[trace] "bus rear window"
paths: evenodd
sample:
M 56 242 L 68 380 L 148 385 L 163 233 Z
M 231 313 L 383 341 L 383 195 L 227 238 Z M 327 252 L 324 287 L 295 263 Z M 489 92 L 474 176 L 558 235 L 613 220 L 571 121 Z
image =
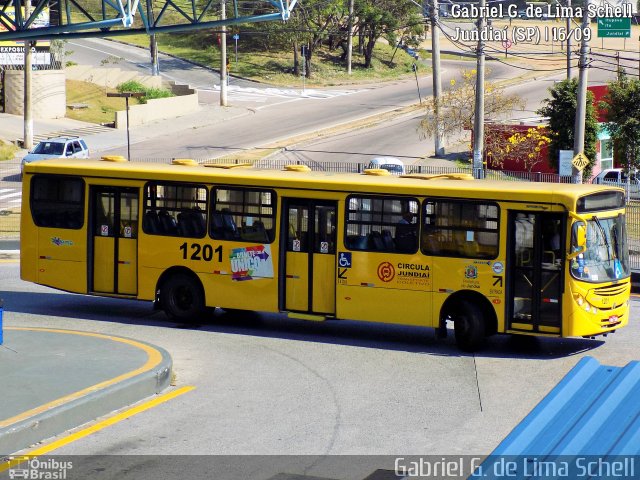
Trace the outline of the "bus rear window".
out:
M 30 204 L 32 216 L 35 224 L 40 227 L 72 229 L 79 229 L 83 226 L 84 212 L 84 182 L 78 178 L 44 175 L 35 175 L 31 182 L 31 191 Z

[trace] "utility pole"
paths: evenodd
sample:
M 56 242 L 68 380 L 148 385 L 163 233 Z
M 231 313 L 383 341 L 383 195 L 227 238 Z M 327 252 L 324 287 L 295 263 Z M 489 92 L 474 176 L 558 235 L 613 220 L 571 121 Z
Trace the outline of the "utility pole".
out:
M 575 130 L 574 143 L 574 156 L 584 152 L 586 113 L 588 60 L 587 56 L 588 50 L 588 41 L 583 33 L 580 50 L 579 65 L 579 77 L 577 95 L 577 101 L 574 132 Z M 589 4 L 589 0 L 585 0 L 584 11 L 581 26 L 584 33 L 589 27 L 589 18 L 587 11 Z M 573 183 L 582 183 L 582 171 L 572 166 Z
M 477 58 L 475 104 L 474 126 L 473 135 L 474 133 L 473 154 L 473 173 L 475 178 L 484 178 L 483 158 L 484 140 L 484 85 L 485 63 L 484 41 L 482 39 L 482 34 L 486 26 L 482 13 L 477 20 L 477 25 L 479 36 L 477 50 Z M 478 7 L 483 11 L 486 4 L 485 0 L 479 0 Z
M 572 32 L 571 25 L 572 18 L 569 16 L 567 16 L 566 21 L 566 28 L 567 36 L 566 40 L 567 58 L 567 79 L 571 80 L 571 74 L 572 76 L 571 69 L 572 68 L 571 61 L 571 36 L 568 32 Z M 569 11 L 571 11 L 571 0 L 566 0 Z
M 349 8 L 348 31 L 348 35 L 347 58 L 347 74 L 350 75 L 352 74 L 352 60 L 353 38 L 353 22 L 354 4 L 354 0 L 349 0 Z
M 24 94 L 23 117 L 24 128 L 23 137 L 23 149 L 31 150 L 33 146 L 33 129 L 32 106 L 32 41 L 25 39 L 24 42 Z M 24 0 L 24 18 L 26 22 L 29 17 L 31 10 L 31 0 Z
M 150 36 L 150 46 L 151 66 L 152 76 L 158 76 L 159 74 L 158 54 L 156 36 L 153 32 Z M 147 18 L 150 26 L 154 26 L 154 15 L 152 2 L 147 2 Z
M 431 21 L 432 53 L 432 68 L 433 72 L 432 76 L 433 86 L 434 108 L 435 131 L 434 134 L 434 144 L 435 156 L 440 156 L 444 155 L 444 148 L 442 144 L 442 128 L 440 120 L 440 114 L 439 110 L 442 91 L 441 82 L 440 55 L 439 32 L 438 20 L 439 12 L 438 0 L 432 0 Z
M 220 56 L 220 106 L 227 106 L 227 63 L 226 40 L 226 28 L 224 23 L 221 28 L 220 37 L 220 47 L 221 51 Z M 226 20 L 226 11 L 225 0 L 221 0 L 221 20 Z
M 158 76 L 159 74 L 158 54 L 157 43 L 155 34 L 150 34 L 150 44 L 151 66 L 152 76 Z

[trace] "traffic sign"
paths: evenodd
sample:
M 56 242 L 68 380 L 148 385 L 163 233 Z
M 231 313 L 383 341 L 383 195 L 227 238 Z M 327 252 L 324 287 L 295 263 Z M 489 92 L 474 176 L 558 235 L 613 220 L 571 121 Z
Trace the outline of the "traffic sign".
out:
M 585 154 L 581 152 L 574 156 L 574 157 L 572 161 L 572 164 L 577 170 L 582 171 L 589 163 L 588 158 L 584 155 Z
M 232 40 L 237 40 L 235 41 L 239 40 L 240 37 L 239 34 L 234 34 L 232 38 L 234 39 Z
M 502 41 L 502 45 L 505 49 L 509 49 L 512 45 L 512 41 L 510 39 L 506 39 Z
M 631 34 L 631 18 L 627 17 L 615 17 L 611 18 L 597 18 L 598 28 L 598 37 L 601 38 L 613 37 L 622 38 L 630 38 Z

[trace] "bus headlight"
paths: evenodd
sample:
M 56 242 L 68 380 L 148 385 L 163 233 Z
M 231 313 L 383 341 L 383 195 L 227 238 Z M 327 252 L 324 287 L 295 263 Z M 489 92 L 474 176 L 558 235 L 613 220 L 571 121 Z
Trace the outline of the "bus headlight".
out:
M 584 305 L 584 309 L 587 313 L 588 312 L 590 311 L 590 307 L 589 303 L 585 303 Z
M 583 297 L 579 294 L 578 293 L 575 299 L 578 305 L 581 306 L 583 305 L 584 301 Z
M 596 314 L 598 313 L 598 310 L 594 305 L 593 309 L 593 313 Z

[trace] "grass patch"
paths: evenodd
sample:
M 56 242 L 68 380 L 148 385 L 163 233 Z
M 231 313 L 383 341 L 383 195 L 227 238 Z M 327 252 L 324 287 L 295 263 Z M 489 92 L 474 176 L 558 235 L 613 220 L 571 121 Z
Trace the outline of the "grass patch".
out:
M 0 215 L 0 238 L 15 238 L 19 237 L 20 227 L 20 213 L 19 209 L 15 210 L 11 209 L 12 210 L 0 210 L 1 214 Z
M 6 160 L 10 160 L 14 158 L 16 153 L 19 149 L 17 146 L 11 143 L 3 141 L 4 140 L 0 139 L 0 161 Z
M 134 80 L 129 80 L 118 85 L 117 89 L 119 93 L 128 92 L 141 93 L 144 95 L 138 99 L 140 104 L 146 104 L 149 99 L 167 98 L 175 96 L 172 92 L 166 89 L 158 88 L 148 87 Z
M 395 79 L 413 75 L 412 65 L 415 60 L 403 50 L 399 49 L 394 53 L 394 48 L 381 42 L 375 46 L 371 68 L 364 68 L 364 57 L 357 53 L 357 45 L 353 51 L 352 74 L 347 76 L 346 63 L 340 60 L 341 49 L 330 50 L 324 46 L 314 52 L 311 63 L 312 79 L 305 79 L 306 86 L 328 86 L 377 82 Z M 237 64 L 233 50 L 233 42 L 229 42 L 230 74 L 256 81 L 282 86 L 292 86 L 299 87 L 302 83 L 302 78 L 294 75 L 294 60 L 292 51 L 243 51 L 240 42 Z M 156 35 L 159 50 L 206 66 L 218 70 L 220 66 L 220 51 L 210 35 L 191 34 L 160 34 Z M 131 35 L 120 37 L 121 41 L 148 48 L 149 42 L 147 35 Z M 420 60 L 420 74 L 424 75 L 430 71 L 429 64 Z
M 73 119 L 93 123 L 110 123 L 114 121 L 116 111 L 125 109 L 125 103 L 124 99 L 115 97 L 107 97 L 105 88 L 92 83 L 73 80 L 66 80 L 67 96 L 67 103 L 70 104 L 76 103 L 89 105 L 87 108 L 71 110 L 67 109 L 66 116 Z M 137 99 L 132 98 L 129 105 L 134 105 L 138 103 Z

